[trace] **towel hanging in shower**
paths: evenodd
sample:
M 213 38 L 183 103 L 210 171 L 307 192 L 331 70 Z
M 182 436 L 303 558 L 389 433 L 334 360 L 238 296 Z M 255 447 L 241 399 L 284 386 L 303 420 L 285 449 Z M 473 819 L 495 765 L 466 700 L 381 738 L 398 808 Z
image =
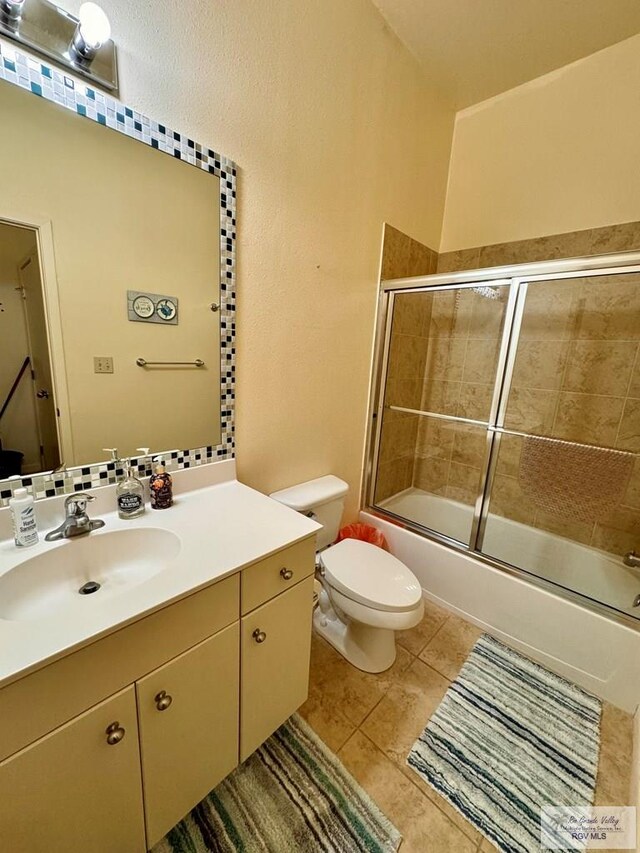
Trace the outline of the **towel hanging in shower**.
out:
M 586 522 L 592 522 L 614 509 L 623 499 L 629 482 L 636 454 L 612 449 L 560 440 L 542 436 L 530 435 L 524 437 L 518 477 L 522 491 L 543 511 Z

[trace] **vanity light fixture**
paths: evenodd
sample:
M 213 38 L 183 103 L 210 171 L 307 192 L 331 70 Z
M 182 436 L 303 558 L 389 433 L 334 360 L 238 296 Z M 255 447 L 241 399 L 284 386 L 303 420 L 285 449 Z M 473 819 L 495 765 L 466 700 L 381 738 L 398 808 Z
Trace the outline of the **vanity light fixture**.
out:
M 5 36 L 92 81 L 101 87 L 113 92 L 118 89 L 118 80 L 115 43 L 110 39 L 111 29 L 109 21 L 103 10 L 94 1 L 81 4 L 78 19 L 47 0 L 0 0 L 0 36 Z
M 8 26 L 15 28 L 18 24 L 25 4 L 25 0 L 0 0 L 0 15 L 2 20 L 6 20 Z

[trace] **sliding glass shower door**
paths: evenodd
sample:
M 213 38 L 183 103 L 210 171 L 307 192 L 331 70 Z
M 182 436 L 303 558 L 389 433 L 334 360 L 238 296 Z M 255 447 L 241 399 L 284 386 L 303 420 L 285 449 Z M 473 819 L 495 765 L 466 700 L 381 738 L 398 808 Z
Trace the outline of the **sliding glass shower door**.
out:
M 483 556 L 498 565 L 507 565 L 629 615 L 640 617 L 640 570 L 630 565 L 634 549 L 640 552 L 640 265 L 634 255 L 634 264 L 585 262 L 586 269 L 571 269 L 571 262 L 512 268 L 512 275 L 494 279 L 488 269 L 474 281 L 455 282 L 455 276 L 434 276 L 386 284 L 388 299 L 369 502 L 374 508 L 405 521 L 412 528 Z

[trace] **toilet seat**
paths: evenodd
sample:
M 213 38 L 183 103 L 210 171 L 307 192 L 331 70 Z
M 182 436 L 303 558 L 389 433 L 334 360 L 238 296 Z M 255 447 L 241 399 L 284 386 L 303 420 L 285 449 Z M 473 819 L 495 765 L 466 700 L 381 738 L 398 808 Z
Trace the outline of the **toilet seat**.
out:
M 346 539 L 320 553 L 320 558 L 325 570 L 325 579 L 330 586 L 348 598 L 372 609 L 391 612 L 403 612 L 415 609 L 422 601 L 422 590 L 416 578 L 408 567 L 389 553 L 369 543 L 353 539 Z

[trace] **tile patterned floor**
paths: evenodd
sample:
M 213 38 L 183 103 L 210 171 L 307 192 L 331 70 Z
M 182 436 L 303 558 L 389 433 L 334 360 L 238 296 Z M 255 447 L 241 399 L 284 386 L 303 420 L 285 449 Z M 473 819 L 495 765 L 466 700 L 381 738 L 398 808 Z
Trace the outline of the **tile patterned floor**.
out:
M 398 635 L 397 661 L 389 671 L 375 675 L 361 672 L 350 665 L 323 640 L 314 634 L 312 649 L 310 694 L 300 712 L 403 834 L 401 853 L 483 853 L 496 849 L 405 764 L 410 748 L 460 669 L 481 631 L 469 623 L 426 601 L 425 617 L 417 627 Z M 602 724 L 601 751 L 596 793 L 596 805 L 621 804 L 628 802 L 632 740 L 632 716 L 605 703 Z

